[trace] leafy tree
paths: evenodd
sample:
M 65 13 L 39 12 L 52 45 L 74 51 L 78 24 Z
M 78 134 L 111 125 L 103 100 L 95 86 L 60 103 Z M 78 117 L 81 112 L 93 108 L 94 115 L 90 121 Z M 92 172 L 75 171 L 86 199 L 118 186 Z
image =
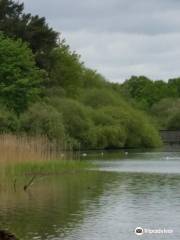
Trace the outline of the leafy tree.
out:
M 92 109 L 90 112 L 90 114 L 91 118 L 95 125 L 96 126 L 110 126 L 114 124 L 115 124 L 115 122 L 113 118 L 114 117 L 109 114 L 105 112 L 103 108 L 100 109 L 96 110 L 97 109 Z
M 16 133 L 19 129 L 19 121 L 15 113 L 11 111 L 9 111 L 2 106 L 0 108 L 0 131 L 1 135 L 3 133 L 13 133 L 11 132 Z
M 152 106 L 151 111 L 152 114 L 155 118 L 159 124 L 159 128 L 162 129 L 166 129 L 167 127 L 167 125 L 170 119 L 173 116 L 177 113 L 179 112 L 180 106 L 180 99 L 178 98 L 163 98 L 163 99 Z
M 180 78 L 176 78 L 174 79 L 169 79 L 168 84 L 168 88 L 172 90 L 170 91 L 173 92 L 173 96 L 178 97 L 180 97 Z M 172 95 L 171 96 L 172 98 Z
M 83 67 L 83 63 L 80 62 L 80 56 L 70 50 L 69 46 L 68 47 L 64 41 L 60 43 L 59 47 L 53 50 L 51 54 L 52 64 L 50 70 L 49 68 L 50 76 L 49 81 L 47 85 L 48 88 L 55 87 L 61 87 L 65 89 L 68 95 L 69 96 L 76 96 L 78 92 L 78 88 L 82 87 L 83 81 L 83 72 L 84 68 Z
M 34 58 L 30 49 L 20 40 L 15 41 L 0 35 L 0 102 L 6 105 L 10 109 L 12 109 L 19 113 L 25 110 L 31 102 L 36 101 L 40 93 L 40 85 L 42 77 L 42 74 L 40 70 L 36 68 Z
M 67 136 L 68 134 L 71 139 L 77 140 L 75 142 L 81 145 L 81 147 L 89 146 L 93 145 L 93 134 L 91 134 L 91 128 L 93 127 L 92 122 L 89 116 L 88 109 L 83 105 L 77 101 L 67 98 L 65 99 L 55 98 L 53 99 L 49 99 L 49 104 L 50 104 L 54 107 L 61 113 L 62 113 L 63 118 L 63 122 L 66 130 Z
M 110 106 L 104 108 L 104 112 L 109 115 L 113 118 L 113 120 L 112 124 L 116 126 L 121 126 L 121 128 L 125 130 L 123 131 L 126 133 L 125 144 L 124 142 L 124 147 L 153 147 L 161 145 L 161 141 L 158 132 L 148 118 L 143 112 L 136 110 L 132 109 L 127 103 L 125 106 L 124 102 L 121 106 L 120 104 L 119 107 L 115 106 L 114 107 Z
M 86 105 L 90 106 L 94 108 L 100 108 L 106 106 L 120 105 L 119 104 L 120 97 L 115 94 L 117 93 L 110 91 L 112 90 L 104 87 L 100 89 L 98 88 L 91 88 L 87 90 L 84 91 L 80 100 Z
M 104 77 L 100 74 L 93 70 L 86 68 L 84 68 L 83 75 L 83 88 L 87 89 L 92 88 L 104 88 L 107 84 L 108 86 L 108 84 Z
M 131 111 L 130 119 L 127 124 L 126 126 L 127 132 L 128 130 L 128 135 L 125 146 L 130 147 L 155 147 L 161 146 L 161 140 L 158 132 L 155 127 L 150 121 L 146 115 L 136 110 L 134 111 L 135 110 Z
M 59 140 L 63 140 L 65 137 L 65 132 L 62 118 L 62 114 L 58 112 L 55 108 L 44 103 L 37 103 L 33 105 L 26 112 L 22 114 L 20 118 L 21 126 L 21 131 L 24 131 L 31 135 L 47 135 L 51 140 L 55 139 Z
M 138 101 L 144 102 L 144 106 L 145 105 L 149 106 L 151 104 L 151 100 L 149 97 L 150 93 L 152 93 L 153 83 L 151 80 L 143 76 L 138 77 L 134 76 L 129 79 L 130 80 L 125 81 L 122 85 L 122 92 L 123 92 L 125 96 L 134 98 L 135 99 Z
M 136 101 L 138 102 L 140 107 L 145 109 L 148 111 L 151 106 L 156 103 L 160 101 L 161 99 L 171 97 L 177 97 L 177 92 L 175 88 L 172 83 L 167 83 L 163 81 L 153 81 L 143 76 L 137 77 L 133 76 L 135 77 L 132 77 L 128 80 L 123 83 L 121 87 L 121 90 L 123 94 L 126 98 L 132 98 Z
M 97 144 L 96 142 L 96 147 L 103 149 L 108 149 L 121 148 L 125 146 L 126 138 L 126 133 L 125 128 L 119 125 L 120 126 L 111 125 L 113 126 L 109 125 L 111 126 L 100 126 L 96 128 L 96 138 Z
M 167 129 L 172 130 L 180 130 L 180 112 L 179 112 L 175 114 L 169 119 L 169 121 L 167 125 Z
M 0 0 L 0 31 L 9 37 L 17 39 L 20 38 L 24 41 L 28 42 L 30 47 L 35 55 L 38 66 L 44 68 L 48 68 L 49 64 L 49 55 L 52 49 L 57 46 L 58 33 L 48 26 L 44 17 L 40 17 L 37 15 L 33 17 L 30 13 L 26 14 L 24 12 L 24 4 L 10 0 Z

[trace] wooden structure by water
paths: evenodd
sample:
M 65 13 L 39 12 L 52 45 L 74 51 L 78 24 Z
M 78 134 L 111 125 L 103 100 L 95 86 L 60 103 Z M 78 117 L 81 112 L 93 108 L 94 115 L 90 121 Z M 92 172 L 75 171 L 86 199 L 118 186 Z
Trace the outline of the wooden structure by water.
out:
M 160 135 L 162 139 L 162 141 L 166 144 L 180 144 L 180 129 L 179 131 L 171 130 L 160 130 Z

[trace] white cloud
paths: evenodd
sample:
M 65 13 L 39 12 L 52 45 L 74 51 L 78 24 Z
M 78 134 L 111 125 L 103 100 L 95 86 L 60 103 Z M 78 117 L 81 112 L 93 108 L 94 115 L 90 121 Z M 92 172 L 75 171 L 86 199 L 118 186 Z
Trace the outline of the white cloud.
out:
M 130 34 L 114 33 L 109 34 L 108 32 L 101 33 L 99 34 L 95 32 L 79 31 L 80 32 L 66 32 L 63 34 L 74 50 L 81 54 L 82 58 L 88 66 L 96 69 L 105 75 L 110 81 L 121 81 L 133 75 L 145 75 L 154 79 L 166 79 L 180 75 L 179 60 L 180 62 L 180 33 L 171 34 L 151 35 Z

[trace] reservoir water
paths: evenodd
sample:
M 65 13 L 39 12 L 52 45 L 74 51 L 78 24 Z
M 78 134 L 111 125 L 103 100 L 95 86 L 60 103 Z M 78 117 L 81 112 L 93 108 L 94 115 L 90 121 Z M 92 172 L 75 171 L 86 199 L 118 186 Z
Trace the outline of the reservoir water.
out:
M 139 239 L 176 240 L 180 240 L 180 152 L 139 152 L 137 153 L 130 153 L 122 158 L 122 154 L 114 154 L 96 155 L 95 160 L 90 160 L 96 164 L 96 168 L 81 172 L 64 173 L 59 176 L 48 176 L 40 177 L 27 192 L 21 191 L 13 191 L 13 188 L 6 191 L 0 191 L 0 228 L 6 228 L 15 233 L 24 240 L 33 240 L 37 239 L 44 240 L 135 240 Z M 133 232 L 138 226 L 149 232 L 139 236 Z M 156 230 L 160 233 L 152 232 Z

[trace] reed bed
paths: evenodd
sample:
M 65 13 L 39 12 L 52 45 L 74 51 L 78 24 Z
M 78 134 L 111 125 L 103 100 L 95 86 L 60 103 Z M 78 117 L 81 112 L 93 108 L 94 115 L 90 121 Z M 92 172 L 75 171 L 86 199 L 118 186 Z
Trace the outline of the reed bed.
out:
M 4 134 L 0 136 L 0 180 L 5 179 L 15 179 L 21 176 L 43 175 L 52 174 L 57 174 L 63 171 L 70 170 L 75 170 L 83 168 L 88 166 L 88 164 L 77 159 L 70 146 L 61 142 L 49 141 L 47 137 L 43 136 L 36 137 L 22 136 L 18 136 L 12 135 Z M 76 158 L 76 161 L 72 160 Z
M 72 157 L 72 153 L 66 149 L 64 147 L 61 143 L 58 143 L 54 141 L 53 142 L 49 141 L 47 137 L 43 136 L 38 137 L 20 136 L 10 135 L 4 134 L 6 135 L 0 135 L 0 163 L 17 163 L 33 161 L 41 161 L 58 160 L 66 158 L 70 158 Z

